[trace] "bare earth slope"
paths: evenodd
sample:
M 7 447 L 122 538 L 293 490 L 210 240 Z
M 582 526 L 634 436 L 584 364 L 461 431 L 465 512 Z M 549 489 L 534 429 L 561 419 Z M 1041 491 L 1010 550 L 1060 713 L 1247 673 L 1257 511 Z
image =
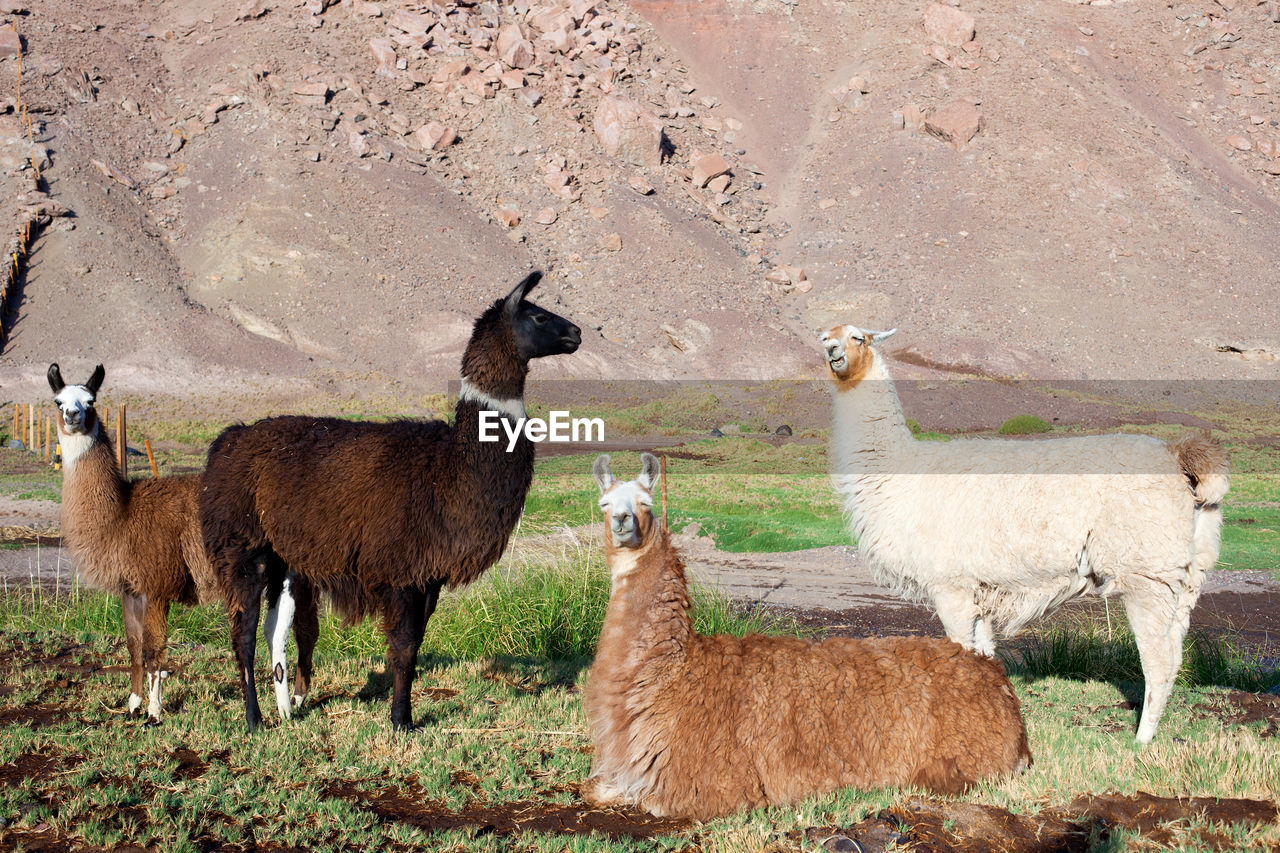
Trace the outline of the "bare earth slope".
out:
M 24 13 L 5 15 L 25 40 L 24 56 L 0 60 L 6 146 L 27 132 L 49 155 L 38 182 L 70 216 L 44 217 L 6 321 L 0 380 L 18 400 L 37 394 L 48 361 L 108 363 L 115 389 L 221 395 L 251 388 L 349 387 L 371 376 L 421 391 L 442 389 L 479 307 L 530 266 L 552 270 L 541 299 L 577 319 L 589 333 L 580 354 L 539 367 L 540 376 L 811 376 L 817 365 L 812 332 L 836 320 L 903 328 L 904 344 L 931 361 L 1035 378 L 1096 376 L 1274 378 L 1279 371 L 1280 184 L 1280 26 L 1253 0 L 1159 4 L 964 2 L 977 37 L 948 45 L 921 24 L 925 4 L 631 0 L 516 2 L 248 3 L 238 8 L 191 2 L 30 0 Z M 642 166 L 606 154 L 593 126 L 607 94 L 633 99 L 663 123 L 666 157 Z M 957 99 L 977 106 L 982 130 L 957 148 L 925 132 L 925 120 Z M 35 168 L 6 161 L 0 204 L 16 211 Z M 706 179 L 722 156 L 729 179 Z

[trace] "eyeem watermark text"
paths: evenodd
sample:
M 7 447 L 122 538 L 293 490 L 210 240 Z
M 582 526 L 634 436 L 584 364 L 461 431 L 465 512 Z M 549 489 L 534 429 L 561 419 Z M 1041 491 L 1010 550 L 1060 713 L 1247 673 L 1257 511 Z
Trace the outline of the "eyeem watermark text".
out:
M 568 411 L 552 410 L 547 419 L 522 417 L 514 421 L 498 412 L 483 409 L 479 414 L 479 442 L 499 442 L 504 433 L 507 439 L 506 452 L 512 452 L 521 433 L 535 444 L 545 441 L 555 443 L 604 442 L 604 422 L 602 418 L 571 418 Z

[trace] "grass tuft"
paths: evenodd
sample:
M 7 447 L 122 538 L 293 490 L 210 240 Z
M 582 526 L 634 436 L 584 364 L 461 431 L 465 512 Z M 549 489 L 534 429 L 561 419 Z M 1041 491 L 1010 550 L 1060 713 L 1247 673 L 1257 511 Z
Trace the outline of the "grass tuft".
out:
M 1003 423 L 999 430 L 999 434 L 1006 435 L 1020 435 L 1046 433 L 1051 430 L 1051 425 L 1037 416 L 1024 414 L 1011 417 Z

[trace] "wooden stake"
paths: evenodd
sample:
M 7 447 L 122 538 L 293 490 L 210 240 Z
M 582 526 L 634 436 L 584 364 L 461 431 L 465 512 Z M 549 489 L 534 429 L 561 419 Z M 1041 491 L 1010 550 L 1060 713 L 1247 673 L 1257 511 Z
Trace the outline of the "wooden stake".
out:
M 155 458 L 152 449 L 151 444 L 149 439 L 144 440 L 144 444 L 153 477 L 157 478 L 160 476 Z
M 668 529 L 667 520 L 667 479 L 666 475 L 667 465 L 667 458 L 664 453 L 660 458 L 660 474 L 662 490 L 662 511 L 663 525 L 664 529 Z
M 22 404 L 18 403 L 14 403 L 13 422 L 11 433 L 11 438 L 15 439 L 19 439 L 19 426 L 21 415 Z
M 127 444 L 126 411 L 125 404 L 120 404 L 117 425 L 117 442 L 118 465 L 122 479 L 127 480 L 128 476 Z
M 33 449 L 35 442 L 35 410 L 33 404 L 27 404 L 28 414 L 26 428 L 26 445 L 28 450 Z
M 44 454 L 45 463 L 52 462 L 53 428 L 53 418 L 46 418 L 46 428 Z

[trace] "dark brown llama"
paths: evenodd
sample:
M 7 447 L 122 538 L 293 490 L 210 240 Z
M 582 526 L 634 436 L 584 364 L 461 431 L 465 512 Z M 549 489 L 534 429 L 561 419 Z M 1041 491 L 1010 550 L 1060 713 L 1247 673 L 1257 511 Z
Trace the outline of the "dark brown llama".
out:
M 522 432 L 510 453 L 506 441 L 481 441 L 481 419 L 498 428 L 499 417 L 513 426 L 525 416 L 522 396 L 531 359 L 576 351 L 582 339 L 578 327 L 524 299 L 542 275 L 534 272 L 479 317 L 462 359 L 462 385 L 453 426 L 441 421 L 352 422 L 319 417 L 278 417 L 227 429 L 212 445 L 199 503 L 206 548 L 228 592 L 228 603 L 250 730 L 261 722 L 252 669 L 255 629 L 262 589 L 286 572 L 303 577 L 328 594 L 350 620 L 380 612 L 394 678 L 391 718 L 396 729 L 412 728 L 410 694 L 419 646 L 442 587 L 468 584 L 499 558 L 521 513 L 533 473 L 534 446 Z
M 607 456 L 598 457 L 594 471 L 600 488 L 612 590 L 597 653 L 584 699 L 595 751 L 591 774 L 582 787 L 583 798 L 594 805 L 633 804 L 656 815 L 710 819 L 742 808 L 781 804 L 839 788 L 915 784 L 944 793 L 958 793 L 981 779 L 1016 773 L 1032 762 L 1018 701 L 999 663 L 966 650 L 951 641 L 919 638 L 839 639 L 816 642 L 787 637 L 696 635 L 688 617 L 689 596 L 683 563 L 652 511 L 652 487 L 658 471 L 657 458 L 645 453 L 639 480 L 619 484 L 610 473 Z
M 93 408 L 106 371 L 99 364 L 85 385 L 66 385 L 56 363 L 49 366 L 47 378 L 54 393 L 63 470 L 62 533 L 76 559 L 78 575 L 88 585 L 120 596 L 131 666 L 132 690 L 127 708 L 131 714 L 139 711 L 146 691 L 148 724 L 160 723 L 169 607 L 174 602 L 189 604 L 222 601 L 224 597 L 214 569 L 206 557 L 197 515 L 198 474 L 126 481 L 120 473 L 113 444 Z M 312 651 L 318 632 L 316 609 L 308 589 L 296 590 L 298 617 L 294 627 L 299 650 L 299 667 L 292 701 L 299 703 L 309 689 Z M 290 627 L 293 602 L 283 622 L 271 615 L 268 622 L 277 628 L 268 639 L 283 660 L 284 640 Z M 280 713 L 288 715 L 289 703 L 287 696 Z

